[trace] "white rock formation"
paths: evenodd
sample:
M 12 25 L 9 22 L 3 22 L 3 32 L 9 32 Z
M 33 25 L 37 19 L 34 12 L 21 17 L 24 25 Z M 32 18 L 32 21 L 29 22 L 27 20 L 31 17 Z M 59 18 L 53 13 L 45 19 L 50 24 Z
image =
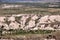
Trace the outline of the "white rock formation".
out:
M 51 15 L 49 18 L 49 20 L 52 22 L 56 22 L 54 21 L 57 17 L 57 15 Z
M 29 16 L 26 15 L 22 16 L 22 17 L 20 21 L 21 23 L 21 27 L 22 29 L 25 25 L 25 21 L 26 23 L 27 18 L 29 18 Z
M 39 19 L 40 23 L 47 23 L 48 21 L 49 15 L 44 15 L 46 16 L 41 17 L 40 21 Z
M 35 26 L 35 21 L 32 19 L 31 19 L 28 24 L 25 28 L 25 29 L 29 29 Z
M 56 21 L 60 22 L 60 15 L 51 15 L 49 18 L 51 22 L 56 22 Z
M 19 29 L 19 25 L 21 25 L 15 21 L 14 21 L 10 23 L 9 26 L 10 29 Z
M 9 28 L 8 24 L 4 23 L 3 24 L 4 28 L 3 29 L 9 30 Z
M 1 21 L 0 24 L 0 29 L 2 27 L 3 23 Z
M 60 15 L 56 15 L 56 19 L 55 20 L 59 22 L 60 22 Z
M 10 5 L 4 4 L 2 7 L 3 9 L 8 8 L 14 8 L 23 7 L 23 5 Z
M 31 30 L 43 29 L 43 30 L 54 30 L 56 28 L 56 29 L 60 29 L 60 23 L 58 27 L 58 23 L 60 22 L 60 15 L 46 15 L 39 18 L 39 16 L 35 14 L 21 14 L 21 15 L 20 14 L 16 16 L 16 15 L 13 15 L 8 17 L 0 17 L 0 27 L 3 25 L 4 26 L 4 29 L 8 30 L 8 29 L 20 29 L 21 28 L 21 29 L 30 29 Z M 53 26 L 51 27 L 52 24 L 50 24 L 54 22 L 55 23 L 55 22 L 58 22 L 57 24 L 53 24 Z M 21 18 L 16 21 L 17 16 L 19 18 L 21 16 Z M 12 22 L 8 24 L 8 22 L 7 21 Z M 37 20 L 37 23 L 36 23 L 36 20 Z M 46 26 L 46 24 L 49 24 Z M 6 24 L 5 22 L 7 22 Z M 27 22 L 27 25 L 26 22 Z M 6 21 L 6 20 L 8 20 Z M 21 22 L 19 23 L 19 22 Z M 38 19 L 38 20 L 37 19 Z
M 8 21 L 15 21 L 15 17 L 11 16 L 12 17 L 8 17 Z
M 0 29 L 3 25 L 3 29 L 9 30 L 9 28 L 8 24 L 4 23 L 1 23 L 0 21 Z
M 35 20 L 39 18 L 38 17 L 37 15 L 33 15 L 31 19 Z
M 6 17 L 0 17 L 0 22 L 5 22 Z

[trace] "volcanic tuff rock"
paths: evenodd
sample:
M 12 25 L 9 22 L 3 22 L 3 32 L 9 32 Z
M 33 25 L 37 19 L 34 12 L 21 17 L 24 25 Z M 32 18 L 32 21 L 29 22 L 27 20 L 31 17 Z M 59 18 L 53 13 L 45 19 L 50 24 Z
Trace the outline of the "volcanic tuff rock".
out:
M 30 30 L 36 30 L 40 29 L 45 30 L 51 30 L 58 29 L 59 31 L 60 27 L 60 15 L 48 15 L 42 16 L 39 14 L 20 14 L 18 15 L 14 15 L 7 17 L 9 16 L 7 16 L 2 17 L 1 15 L 0 20 L 1 18 L 0 23 L 1 28 L 3 26 L 5 27 L 3 28 L 7 30 L 12 29 L 17 29 Z

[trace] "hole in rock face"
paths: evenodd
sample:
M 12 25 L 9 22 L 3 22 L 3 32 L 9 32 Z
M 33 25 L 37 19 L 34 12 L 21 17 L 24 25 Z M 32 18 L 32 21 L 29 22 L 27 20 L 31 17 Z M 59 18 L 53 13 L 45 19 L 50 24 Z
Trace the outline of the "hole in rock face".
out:
M 49 35 L 45 38 L 50 39 L 56 39 L 56 36 L 52 35 Z
M 56 39 L 56 36 L 53 36 L 54 39 Z
M 1 40 L 1 36 L 0 38 Z

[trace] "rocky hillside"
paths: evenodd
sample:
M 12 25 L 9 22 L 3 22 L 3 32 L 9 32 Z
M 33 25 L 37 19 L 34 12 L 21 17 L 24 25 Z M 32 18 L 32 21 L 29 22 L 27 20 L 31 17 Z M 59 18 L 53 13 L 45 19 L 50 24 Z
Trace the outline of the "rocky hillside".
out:
M 56 30 L 54 29 L 59 30 L 60 30 L 60 15 L 45 15 L 43 16 L 39 14 L 21 14 L 17 15 L 7 16 L 1 16 L 0 19 L 1 19 L 0 22 L 0 26 L 4 28 L 3 29 L 9 30 L 10 29 L 17 29 L 30 30 L 39 30 L 37 29 L 46 30 Z

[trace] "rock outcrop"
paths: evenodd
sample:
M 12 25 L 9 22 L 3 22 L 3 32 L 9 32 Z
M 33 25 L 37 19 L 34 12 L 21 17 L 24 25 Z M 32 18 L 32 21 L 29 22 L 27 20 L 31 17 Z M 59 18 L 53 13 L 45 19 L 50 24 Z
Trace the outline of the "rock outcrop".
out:
M 17 15 L 13 15 L 8 17 L 9 16 L 7 16 L 2 17 L 1 15 L 0 20 L 0 27 L 5 26 L 2 28 L 8 30 L 11 29 L 17 29 L 30 30 L 36 30 L 40 29 L 45 30 L 56 30 L 54 29 L 59 30 L 60 30 L 60 15 L 47 15 L 43 16 L 39 14 L 21 14 Z

